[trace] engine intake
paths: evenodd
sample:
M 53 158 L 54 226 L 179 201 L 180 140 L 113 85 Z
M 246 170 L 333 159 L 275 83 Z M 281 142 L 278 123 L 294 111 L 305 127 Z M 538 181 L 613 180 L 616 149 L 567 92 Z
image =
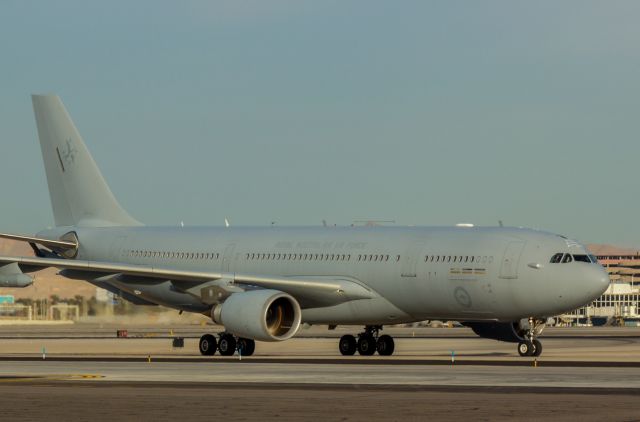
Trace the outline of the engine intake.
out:
M 211 311 L 211 316 L 214 322 L 224 325 L 227 331 L 238 336 L 263 341 L 282 341 L 291 338 L 298 330 L 301 320 L 301 310 L 297 301 L 290 295 L 281 291 L 265 289 L 248 291 L 233 294 L 221 304 L 213 307 Z

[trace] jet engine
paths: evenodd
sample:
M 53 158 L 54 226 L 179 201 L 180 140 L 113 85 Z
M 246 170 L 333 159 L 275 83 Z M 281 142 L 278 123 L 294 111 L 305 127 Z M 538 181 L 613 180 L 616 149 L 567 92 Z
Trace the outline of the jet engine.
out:
M 263 341 L 282 341 L 291 338 L 298 330 L 301 320 L 301 310 L 297 301 L 291 296 L 281 291 L 266 289 L 264 290 L 254 290 L 235 293 L 228 297 L 222 304 L 214 306 L 211 311 L 211 316 L 214 322 L 224 325 L 227 331 L 238 336 Z
M 481 337 L 500 341 L 516 343 L 523 340 L 529 323 L 525 320 L 515 322 L 465 322 L 462 324 L 472 329 L 474 333 Z

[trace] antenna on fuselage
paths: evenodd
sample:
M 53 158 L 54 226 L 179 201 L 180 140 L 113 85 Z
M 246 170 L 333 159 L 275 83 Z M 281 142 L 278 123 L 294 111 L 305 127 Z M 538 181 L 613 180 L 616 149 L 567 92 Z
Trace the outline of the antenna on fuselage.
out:
M 504 227 L 503 222 L 504 221 L 500 220 L 498 221 L 499 227 Z
M 361 224 L 367 227 L 378 226 L 380 226 L 386 224 L 395 224 L 396 222 L 395 220 L 391 220 L 371 219 L 361 219 L 359 220 L 353 220 L 353 224 L 358 225 L 356 224 Z
M 230 225 L 230 224 L 227 218 L 224 219 L 225 225 L 225 227 L 229 227 Z
M 180 227 L 183 228 L 184 226 L 184 221 L 181 221 L 180 223 Z

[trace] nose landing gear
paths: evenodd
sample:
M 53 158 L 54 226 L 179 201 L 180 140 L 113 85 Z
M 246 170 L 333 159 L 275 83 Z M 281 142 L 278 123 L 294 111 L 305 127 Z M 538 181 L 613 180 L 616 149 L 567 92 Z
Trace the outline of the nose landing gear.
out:
M 394 341 L 392 337 L 388 335 L 379 336 L 379 331 L 382 330 L 382 326 L 366 326 L 364 332 L 360 333 L 357 340 L 353 335 L 345 335 L 340 338 L 339 345 L 340 353 L 345 356 L 349 356 L 354 355 L 356 351 L 363 356 L 371 356 L 377 351 L 380 356 L 389 356 L 393 354 L 395 347 Z
M 517 348 L 519 355 L 523 357 L 528 356 L 532 356 L 536 357 L 541 355 L 542 351 L 542 345 L 540 341 L 535 338 L 542 333 L 546 321 L 529 317 L 529 326 L 525 333 L 524 340 L 520 341 Z
M 255 341 L 251 339 L 237 337 L 229 333 L 221 333 L 217 342 L 214 335 L 210 334 L 206 334 L 201 337 L 199 343 L 199 349 L 201 354 L 205 356 L 212 356 L 217 351 L 223 356 L 231 356 L 237 351 L 240 356 L 252 356 L 255 350 Z

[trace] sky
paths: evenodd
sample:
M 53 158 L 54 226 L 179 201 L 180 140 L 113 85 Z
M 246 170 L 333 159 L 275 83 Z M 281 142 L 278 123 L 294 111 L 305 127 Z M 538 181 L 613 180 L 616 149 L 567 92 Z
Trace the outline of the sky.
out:
M 398 225 L 449 225 L 460 224 L 525 226 L 560 233 L 584 242 L 640 247 L 638 167 L 640 116 L 640 2 L 634 1 L 375 1 L 324 0 L 74 1 L 1 0 L 0 7 L 0 178 L 3 188 L 0 231 L 30 233 L 54 224 L 30 100 L 31 93 L 59 94 L 116 197 L 134 217 L 149 225 L 223 225 L 225 217 L 234 225 L 293 225 L 350 224 L 355 220 L 393 220 Z

